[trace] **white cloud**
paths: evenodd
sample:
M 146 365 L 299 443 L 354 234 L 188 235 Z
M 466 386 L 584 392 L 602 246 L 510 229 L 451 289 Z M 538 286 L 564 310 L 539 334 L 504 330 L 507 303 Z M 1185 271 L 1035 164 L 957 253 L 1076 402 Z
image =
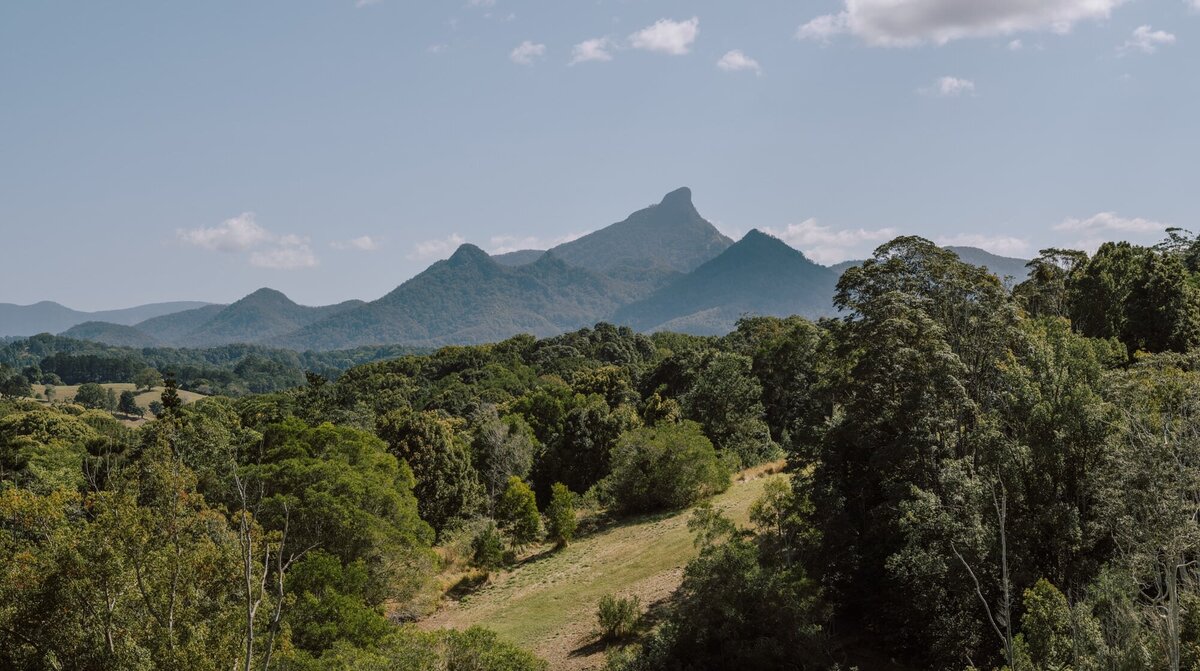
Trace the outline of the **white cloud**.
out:
M 572 58 L 568 65 L 574 65 L 578 63 L 595 61 L 600 62 L 611 61 L 613 57 L 611 53 L 612 43 L 608 37 L 601 37 L 586 40 L 575 45 L 572 50 Z
M 526 65 L 531 65 L 535 59 L 544 56 L 546 48 L 544 44 L 534 43 L 526 39 L 509 53 L 510 60 L 517 64 Z
M 796 38 L 800 40 L 810 40 L 828 43 L 832 37 L 849 32 L 848 15 L 844 13 L 819 16 L 802 25 L 797 29 Z
M 380 0 L 356 0 L 355 7 L 359 9 L 378 4 L 382 1 Z
M 449 45 L 442 43 L 438 43 L 430 45 L 426 50 L 428 53 L 436 55 L 446 52 L 449 48 Z
M 501 254 L 515 251 L 532 249 L 537 250 L 545 250 L 576 239 L 582 237 L 583 233 L 571 233 L 561 237 L 550 239 L 541 238 L 536 236 L 524 236 L 501 235 L 491 237 L 489 254 Z
M 272 234 L 256 223 L 254 213 L 246 212 L 224 221 L 220 225 L 189 230 L 177 229 L 177 236 L 185 243 L 213 251 L 230 252 L 242 252 L 273 238 Z
M 1101 212 L 1086 218 L 1068 218 L 1054 226 L 1053 230 L 1088 234 L 1111 233 L 1136 233 L 1140 234 L 1161 233 L 1170 225 L 1160 222 L 1143 218 L 1128 218 L 1122 217 L 1113 212 Z
M 994 236 L 981 234 L 961 233 L 951 236 L 942 237 L 937 239 L 938 244 L 946 246 L 966 246 L 980 248 L 997 255 L 1008 256 L 1019 256 L 1032 250 L 1029 241 L 1017 237 L 998 235 Z
M 836 230 L 828 226 L 820 225 L 816 219 L 811 218 L 802 222 L 789 224 L 783 229 L 764 228 L 764 232 L 779 238 L 793 247 L 803 252 L 816 263 L 831 264 L 853 258 L 864 258 L 879 244 L 897 236 L 897 230 L 889 227 L 875 230 L 857 229 Z
M 496 6 L 496 0 L 469 0 L 467 5 L 474 7 L 483 7 L 488 8 Z
M 937 79 L 931 87 L 919 89 L 919 92 L 928 95 L 933 95 L 939 97 L 958 97 L 964 95 L 970 95 L 974 94 L 976 87 L 972 80 L 949 76 L 944 76 Z
M 1152 54 L 1161 46 L 1173 45 L 1176 41 L 1176 35 L 1160 30 L 1154 30 L 1148 25 L 1142 25 L 1134 30 L 1130 39 L 1119 48 L 1121 52 L 1135 50 L 1148 54 Z
M 292 235 L 287 235 L 280 238 L 277 246 L 267 249 L 253 252 L 250 256 L 251 265 L 262 268 L 288 270 L 314 267 L 318 265 L 318 260 L 311 248 L 308 239 Z
M 1066 34 L 1079 21 L 1105 19 L 1124 0 L 844 0 L 845 8 L 843 12 L 818 17 L 801 26 L 797 33 L 799 39 L 828 40 L 831 36 L 842 33 L 853 34 L 871 46 L 913 46 L 929 42 L 942 44 L 959 39 L 1005 35 L 1019 32 L 1047 30 Z
M 1011 51 L 1019 51 L 1023 49 L 1024 45 L 1021 39 L 1015 39 L 1008 42 L 1007 48 Z
M 343 241 L 335 241 L 330 243 L 331 247 L 341 250 L 372 251 L 378 249 L 378 243 L 369 236 L 365 235 Z
M 290 269 L 317 266 L 318 260 L 313 252 L 308 238 L 292 234 L 276 235 L 258 224 L 253 213 L 247 212 L 224 221 L 218 226 L 176 231 L 179 239 L 185 243 L 213 251 L 232 253 L 252 251 L 249 258 L 251 264 L 258 267 L 278 269 Z
M 632 48 L 675 55 L 683 55 L 688 53 L 699 32 L 699 21 L 697 16 L 684 21 L 676 21 L 668 19 L 660 19 L 653 24 L 628 36 Z
M 740 50 L 735 49 L 727 52 L 718 60 L 717 65 L 718 68 L 725 71 L 752 71 L 757 75 L 761 76 L 762 72 L 760 65 L 756 60 L 747 56 Z
M 416 260 L 447 257 L 451 254 L 461 245 L 465 243 L 466 239 L 457 233 L 453 233 L 445 238 L 428 240 L 416 243 L 408 258 Z

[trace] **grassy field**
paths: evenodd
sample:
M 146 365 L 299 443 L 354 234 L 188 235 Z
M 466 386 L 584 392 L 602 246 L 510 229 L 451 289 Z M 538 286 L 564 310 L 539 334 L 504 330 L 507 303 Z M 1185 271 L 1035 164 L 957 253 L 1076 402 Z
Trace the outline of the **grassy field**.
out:
M 504 639 L 532 650 L 550 662 L 553 669 L 589 669 L 603 667 L 603 648 L 594 644 L 595 610 L 603 594 L 638 595 L 645 608 L 663 604 L 680 583 L 684 566 L 697 554 L 686 524 L 691 511 L 678 513 L 637 519 L 578 540 L 559 553 L 543 552 L 532 557 L 513 570 L 494 575 L 488 584 L 459 600 L 447 599 L 439 610 L 420 624 L 426 628 L 484 626 L 497 632 Z M 740 525 L 747 525 L 750 506 L 760 495 L 767 479 L 785 477 L 762 468 L 743 473 L 727 492 L 715 498 L 714 504 Z
M 150 390 L 138 392 L 134 399 L 141 408 L 148 408 L 150 402 L 160 399 L 163 387 L 155 387 Z M 80 385 L 56 385 L 53 400 L 57 402 L 72 401 Z M 137 391 L 133 383 L 103 383 L 101 387 L 113 389 L 117 395 L 126 390 Z M 205 397 L 204 395 L 179 389 L 178 393 L 181 399 L 185 404 L 194 402 Z M 45 385 L 33 385 L 33 390 L 39 397 L 44 395 Z M 146 420 L 127 420 L 127 423 L 135 424 Z M 152 418 L 147 409 L 147 418 Z

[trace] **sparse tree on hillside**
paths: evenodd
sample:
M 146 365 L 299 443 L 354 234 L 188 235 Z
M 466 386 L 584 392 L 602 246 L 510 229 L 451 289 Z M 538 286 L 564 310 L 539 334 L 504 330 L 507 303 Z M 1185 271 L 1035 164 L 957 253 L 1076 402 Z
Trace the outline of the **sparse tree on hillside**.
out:
M 161 395 L 162 414 L 167 414 L 177 412 L 182 406 L 183 402 L 179 396 L 175 377 L 173 373 L 167 373 L 164 382 L 164 389 Z
M 148 367 L 143 369 L 134 377 L 133 382 L 137 388 L 149 390 L 156 386 L 163 385 L 163 377 L 159 371 L 152 367 Z
M 526 483 L 516 476 L 509 477 L 507 486 L 497 505 L 497 518 L 505 530 L 509 533 L 514 547 L 519 548 L 536 541 L 541 532 L 541 521 L 533 491 Z
M 122 413 L 127 415 L 140 417 L 144 416 L 144 409 L 139 406 L 136 402 L 134 391 L 126 390 L 121 392 L 117 406 L 117 410 Z
M 576 514 L 574 506 L 574 495 L 563 483 L 556 483 L 552 486 L 550 501 L 546 509 L 547 527 L 547 533 L 559 548 L 567 546 L 574 537 L 577 526 Z
M 108 405 L 108 391 L 98 383 L 85 383 L 78 388 L 74 398 L 74 402 L 86 408 L 101 409 L 106 409 Z

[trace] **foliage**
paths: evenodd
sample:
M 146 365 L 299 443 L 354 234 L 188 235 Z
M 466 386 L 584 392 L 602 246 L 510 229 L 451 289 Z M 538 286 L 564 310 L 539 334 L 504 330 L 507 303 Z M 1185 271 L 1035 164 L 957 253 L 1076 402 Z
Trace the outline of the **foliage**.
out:
M 514 547 L 518 548 L 528 545 L 537 540 L 541 533 L 541 520 L 533 491 L 526 483 L 516 476 L 511 476 L 504 491 L 496 506 L 497 519 L 508 534 Z
M 575 496 L 563 483 L 555 483 L 551 488 L 551 497 L 545 511 L 547 536 L 560 548 L 567 546 L 574 537 L 577 527 L 577 521 L 574 503 Z
M 729 485 L 730 473 L 698 425 L 692 422 L 684 422 L 678 425 L 664 425 L 636 430 L 625 435 L 614 449 L 612 455 L 612 472 L 605 480 L 605 489 L 616 509 L 626 514 L 679 509 L 726 489 Z
M 600 598 L 597 609 L 597 620 L 600 627 L 600 635 L 603 640 L 612 641 L 623 639 L 627 637 L 633 632 L 641 617 L 641 605 L 640 600 L 637 596 L 619 597 L 609 594 L 605 594 Z

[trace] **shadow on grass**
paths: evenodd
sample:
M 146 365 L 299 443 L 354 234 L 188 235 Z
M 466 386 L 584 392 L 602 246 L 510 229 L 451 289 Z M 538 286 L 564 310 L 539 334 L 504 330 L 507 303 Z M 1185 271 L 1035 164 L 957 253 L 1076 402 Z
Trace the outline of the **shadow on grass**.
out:
M 445 596 L 454 600 L 460 600 L 471 594 L 489 581 L 490 574 L 486 572 L 482 572 L 475 574 L 469 574 L 462 577 L 452 586 L 445 592 Z

